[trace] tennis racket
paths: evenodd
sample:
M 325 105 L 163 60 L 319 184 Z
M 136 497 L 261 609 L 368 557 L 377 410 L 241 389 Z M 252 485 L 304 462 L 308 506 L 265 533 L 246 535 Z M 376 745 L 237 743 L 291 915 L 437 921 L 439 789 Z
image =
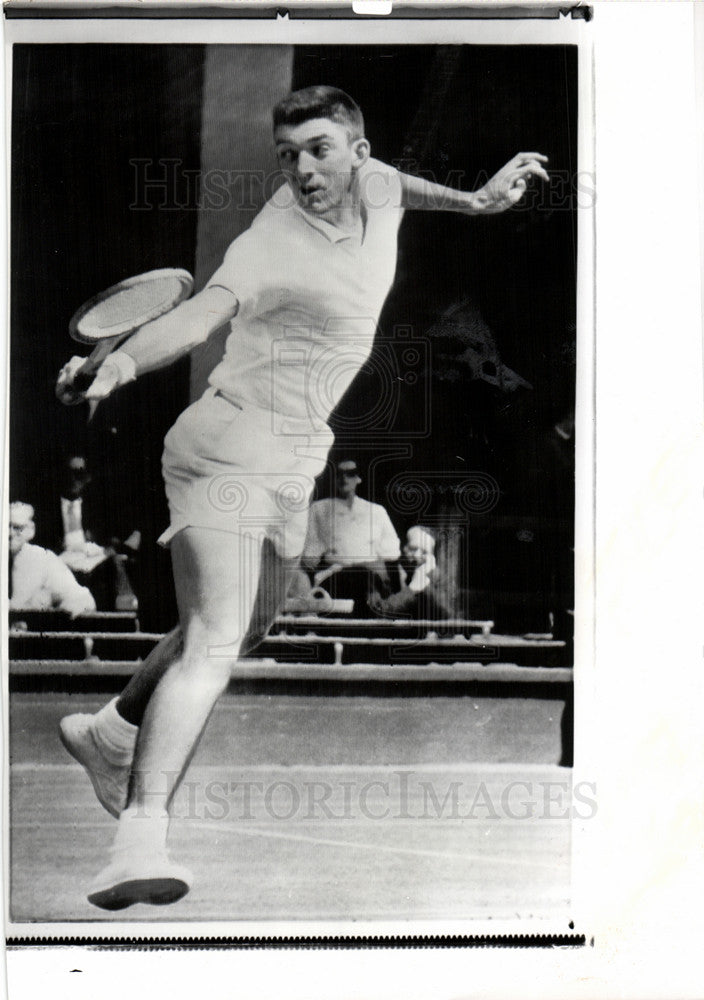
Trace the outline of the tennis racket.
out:
M 110 353 L 142 326 L 168 312 L 189 296 L 193 289 L 193 279 L 188 271 L 175 268 L 163 268 L 128 278 L 112 286 L 84 303 L 72 317 L 69 323 L 69 335 L 76 341 L 93 346 L 93 350 L 75 375 L 71 386 L 61 391 L 61 401 L 69 404 L 81 402 L 84 394 L 92 383 L 99 368 Z

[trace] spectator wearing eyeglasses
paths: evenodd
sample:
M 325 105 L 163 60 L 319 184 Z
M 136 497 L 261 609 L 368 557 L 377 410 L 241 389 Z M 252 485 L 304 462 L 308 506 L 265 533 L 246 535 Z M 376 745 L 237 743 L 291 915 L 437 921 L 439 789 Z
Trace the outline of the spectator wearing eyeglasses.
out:
M 39 546 L 31 544 L 35 534 L 34 510 L 31 505 L 21 502 L 15 502 L 10 505 L 9 530 L 9 576 L 8 581 L 10 593 L 9 607 L 13 610 L 63 610 L 73 617 L 95 611 L 96 607 L 95 601 L 89 590 L 78 583 L 71 571 L 56 554 Z

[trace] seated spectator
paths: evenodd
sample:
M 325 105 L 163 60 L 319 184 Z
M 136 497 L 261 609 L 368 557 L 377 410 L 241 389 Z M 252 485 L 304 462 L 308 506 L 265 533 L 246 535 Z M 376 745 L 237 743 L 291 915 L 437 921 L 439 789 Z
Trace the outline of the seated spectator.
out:
M 385 508 L 355 495 L 361 480 L 354 460 L 342 460 L 336 465 L 335 496 L 313 503 L 310 509 L 307 536 L 302 556 L 302 566 L 313 574 L 313 585 L 324 586 L 333 598 L 354 599 L 356 614 L 366 608 L 369 597 L 373 590 L 386 596 L 392 589 L 387 563 L 394 563 L 400 558 L 400 542 Z
M 90 591 L 78 583 L 71 571 L 56 554 L 31 543 L 35 535 L 34 510 L 28 503 L 17 502 L 10 504 L 9 533 L 10 566 L 9 571 L 10 609 L 35 610 L 46 610 L 53 609 L 65 611 L 73 617 L 95 611 L 96 603 Z
M 128 559 L 133 558 L 140 546 L 140 533 L 134 530 L 122 545 L 117 538 L 111 538 L 108 545 L 99 544 L 88 526 L 97 519 L 98 513 L 91 505 L 89 487 L 92 478 L 88 470 L 85 458 L 80 455 L 71 455 L 66 462 L 60 500 L 61 526 L 61 558 L 81 583 L 89 587 L 102 610 L 137 610 L 138 603 L 125 569 Z
M 388 617 L 403 617 L 422 618 L 438 620 L 455 617 L 456 611 L 451 596 L 449 582 L 439 568 L 435 558 L 435 538 L 430 529 L 417 525 L 408 530 L 401 560 L 401 586 L 398 591 L 387 596 L 377 591 L 370 598 L 369 605 L 376 614 Z

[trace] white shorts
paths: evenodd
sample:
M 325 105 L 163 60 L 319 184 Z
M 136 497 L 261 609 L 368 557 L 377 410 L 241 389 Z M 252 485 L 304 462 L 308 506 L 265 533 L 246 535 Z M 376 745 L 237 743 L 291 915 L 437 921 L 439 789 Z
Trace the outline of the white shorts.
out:
M 179 531 L 186 527 L 206 527 L 237 534 L 270 538 L 283 558 L 300 556 L 305 541 L 309 503 L 315 479 L 325 467 L 327 453 L 334 439 L 328 427 L 320 433 L 275 433 L 271 411 L 245 406 L 241 407 L 211 386 L 201 398 L 183 412 L 165 438 L 162 469 L 170 512 L 170 526 L 158 539 L 166 547 Z

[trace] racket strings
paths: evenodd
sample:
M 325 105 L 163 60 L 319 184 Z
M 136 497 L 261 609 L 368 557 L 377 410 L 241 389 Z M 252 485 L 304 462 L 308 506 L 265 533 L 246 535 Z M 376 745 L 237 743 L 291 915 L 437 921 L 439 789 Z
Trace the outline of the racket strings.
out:
M 128 322 L 135 317 L 168 306 L 179 293 L 182 286 L 181 282 L 172 278 L 153 282 L 148 285 L 136 285 L 118 292 L 102 302 L 96 304 L 81 318 L 79 328 L 83 332 L 87 333 L 90 329 L 103 330 Z
M 95 343 L 118 336 L 124 337 L 148 322 L 169 311 L 190 295 L 193 288 L 192 275 L 181 269 L 161 269 L 128 279 L 105 291 L 83 305 L 72 318 L 69 324 L 69 332 L 74 339 L 86 343 Z

